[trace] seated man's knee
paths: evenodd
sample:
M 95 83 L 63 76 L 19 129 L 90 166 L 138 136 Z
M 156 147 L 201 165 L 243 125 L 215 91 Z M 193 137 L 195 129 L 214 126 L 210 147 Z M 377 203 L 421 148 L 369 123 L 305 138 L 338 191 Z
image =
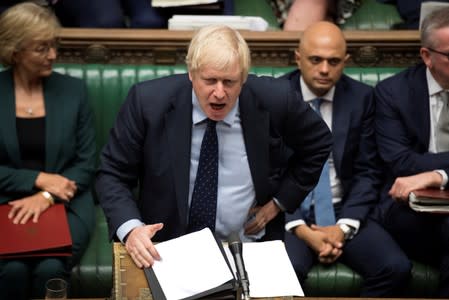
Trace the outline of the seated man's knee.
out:
M 402 285 L 410 279 L 412 267 L 412 264 L 409 259 L 408 260 L 405 256 L 403 257 L 391 257 L 387 266 L 386 267 L 386 272 L 390 278 L 390 281 L 398 285 Z

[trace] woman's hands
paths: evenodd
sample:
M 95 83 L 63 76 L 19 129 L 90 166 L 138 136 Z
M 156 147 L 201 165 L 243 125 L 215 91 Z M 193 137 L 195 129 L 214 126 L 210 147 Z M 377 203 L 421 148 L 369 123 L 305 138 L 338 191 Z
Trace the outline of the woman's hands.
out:
M 77 190 L 76 182 L 58 174 L 52 174 L 48 173 L 40 172 L 36 179 L 35 184 L 36 187 L 42 190 L 48 191 L 49 193 L 58 198 L 65 201 L 70 201 L 74 196 Z
M 24 224 L 31 219 L 35 223 L 37 223 L 39 218 L 40 214 L 46 210 L 51 204 L 42 194 L 41 192 L 35 193 L 37 194 L 20 199 L 12 201 L 8 203 L 11 207 L 11 209 L 7 217 L 12 220 L 14 224 Z

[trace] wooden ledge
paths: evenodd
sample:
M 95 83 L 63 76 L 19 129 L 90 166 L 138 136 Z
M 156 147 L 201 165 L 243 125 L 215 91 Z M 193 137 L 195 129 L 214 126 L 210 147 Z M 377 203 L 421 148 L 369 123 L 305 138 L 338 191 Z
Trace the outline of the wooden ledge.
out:
M 96 63 L 168 65 L 183 64 L 189 42 L 194 32 L 190 31 L 184 31 L 141 29 L 105 29 L 63 28 L 60 35 L 61 43 L 59 62 L 64 63 Z M 420 61 L 419 52 L 420 43 L 418 31 L 344 31 L 348 44 L 348 51 L 351 56 L 348 66 L 372 66 L 407 67 Z M 302 32 L 270 31 L 262 32 L 240 31 L 250 46 L 253 66 L 295 66 L 294 50 L 297 46 Z

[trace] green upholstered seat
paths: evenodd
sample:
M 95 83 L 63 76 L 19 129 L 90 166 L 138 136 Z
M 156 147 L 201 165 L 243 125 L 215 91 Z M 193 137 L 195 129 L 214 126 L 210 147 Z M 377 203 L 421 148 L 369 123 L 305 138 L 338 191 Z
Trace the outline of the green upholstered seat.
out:
M 87 84 L 90 102 L 94 111 L 97 136 L 97 144 L 99 151 L 107 140 L 110 129 L 131 85 L 136 82 L 168 75 L 186 72 L 185 66 L 118 65 L 84 64 L 86 65 L 66 64 L 56 66 L 56 71 L 84 79 Z M 113 284 L 112 273 L 112 247 L 108 239 L 106 221 L 100 207 L 97 207 L 97 222 L 95 231 L 88 248 L 79 266 L 75 267 L 72 272 L 72 297 L 105 297 L 110 296 Z M 330 266 L 318 265 L 314 266 L 304 286 L 304 290 L 307 296 L 357 296 L 362 283 L 360 276 L 342 264 L 338 263 Z M 436 288 L 438 277 L 438 271 L 428 266 L 415 263 L 413 270 L 413 277 L 409 290 L 410 295 L 414 297 L 430 297 Z M 345 68 L 345 73 L 354 78 L 374 86 L 378 81 L 394 74 L 400 70 L 399 68 L 354 68 Z M 260 75 L 266 75 L 278 77 L 295 68 L 289 67 L 253 67 L 250 72 Z
M 386 4 L 380 3 L 375 0 L 360 0 L 360 5 L 358 8 L 350 18 L 346 20 L 346 23 L 341 25 L 341 28 L 347 30 L 389 30 L 393 24 L 403 22 L 395 6 L 390 4 Z M 274 15 L 274 13 L 269 3 L 270 0 L 235 0 L 234 2 L 236 15 L 249 16 L 259 16 L 264 18 L 268 22 L 270 30 L 280 30 L 279 25 Z
M 361 4 L 351 17 L 347 19 L 345 23 L 341 25 L 341 28 L 345 30 L 387 30 L 391 29 L 392 25 L 402 22 L 402 20 L 395 6 L 391 4 L 386 4 L 380 3 L 375 0 L 361 0 Z

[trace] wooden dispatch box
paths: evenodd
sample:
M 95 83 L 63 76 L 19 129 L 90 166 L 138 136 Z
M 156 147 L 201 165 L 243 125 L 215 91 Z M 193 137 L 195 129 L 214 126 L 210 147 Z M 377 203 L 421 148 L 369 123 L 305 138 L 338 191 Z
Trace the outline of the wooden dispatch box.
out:
M 127 252 L 126 248 L 120 242 L 115 242 L 113 246 L 113 288 L 112 299 L 121 300 L 152 300 L 152 294 L 143 270 L 136 266 Z M 297 297 L 287 296 L 285 297 L 263 298 L 254 298 L 260 300 L 307 300 L 307 297 Z M 315 298 L 312 300 L 332 300 L 336 298 Z
M 136 266 L 127 252 L 126 248 L 120 243 L 116 242 L 113 246 L 114 257 L 113 262 L 113 293 L 112 298 L 119 300 L 152 300 L 152 296 L 147 280 L 143 271 Z

